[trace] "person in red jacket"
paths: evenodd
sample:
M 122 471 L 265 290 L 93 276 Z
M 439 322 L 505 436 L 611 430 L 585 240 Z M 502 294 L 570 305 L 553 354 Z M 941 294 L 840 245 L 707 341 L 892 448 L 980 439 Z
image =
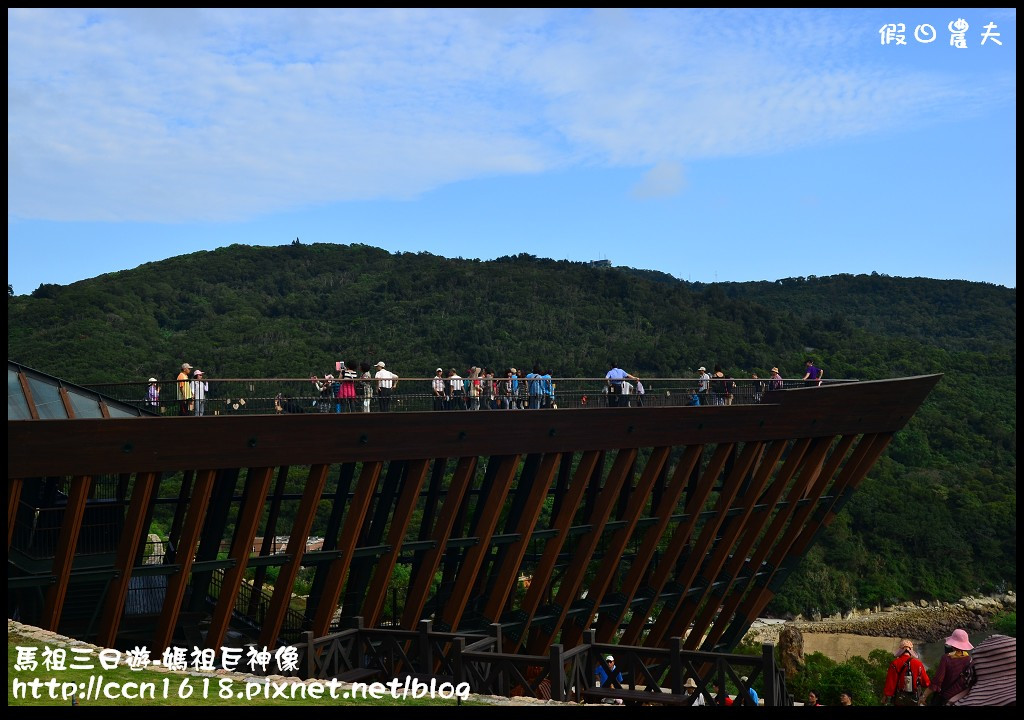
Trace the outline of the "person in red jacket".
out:
M 882 700 L 883 704 L 889 704 L 897 706 L 910 706 L 919 704 L 923 692 L 930 684 L 926 669 L 915 651 L 913 642 L 908 639 L 902 639 L 894 658 L 889 665 Z

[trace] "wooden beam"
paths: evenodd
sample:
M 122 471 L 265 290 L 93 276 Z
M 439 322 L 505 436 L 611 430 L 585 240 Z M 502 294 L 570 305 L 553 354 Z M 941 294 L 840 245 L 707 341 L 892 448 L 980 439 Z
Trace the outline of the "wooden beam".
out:
M 566 624 L 561 637 L 562 646 L 573 647 L 579 644 L 583 630 L 588 627 L 601 604 L 609 587 L 618 571 L 622 556 L 647 503 L 650 499 L 651 491 L 669 457 L 671 448 L 664 447 L 653 449 L 642 474 L 635 488 L 625 488 L 628 492 L 628 502 L 625 512 L 626 525 L 615 532 L 604 551 L 604 557 L 598 567 L 594 578 L 587 587 L 587 602 L 591 606 L 586 615 Z
M 179 614 L 189 580 L 198 542 L 217 472 L 216 470 L 203 470 L 198 472 L 174 558 L 174 563 L 178 568 L 178 572 L 168 576 L 164 604 L 158 621 L 153 650 L 158 657 L 172 643 Z
M 259 642 L 266 647 L 274 647 L 284 622 L 290 603 L 295 581 L 302 564 L 311 527 L 326 481 L 329 469 L 328 465 L 318 464 L 310 467 L 304 491 L 290 533 L 286 552 L 290 559 L 287 563 L 280 567 L 278 576 L 260 635 Z
M 92 481 L 92 477 L 76 477 L 70 481 L 71 485 L 50 573 L 56 578 L 56 582 L 48 588 L 45 597 L 43 612 L 41 618 L 41 627 L 53 631 L 57 631 L 66 595 L 76 549 Z
M 399 498 L 388 530 L 387 543 L 393 549 L 379 560 L 375 570 L 362 607 L 362 616 L 369 627 L 375 627 L 383 606 L 391 576 L 400 553 L 407 530 L 429 467 L 429 460 L 423 459 L 409 462 Z
M 490 541 L 519 465 L 520 455 L 491 458 L 499 463 L 493 486 L 487 495 L 479 500 L 485 504 L 480 519 L 474 531 L 480 542 L 468 549 L 457 574 L 451 601 L 442 608 L 441 619 L 442 627 L 450 628 L 452 632 L 457 629 L 485 555 L 491 552 Z
M 529 544 L 529 539 L 538 521 L 551 484 L 562 457 L 561 453 L 545 454 L 533 479 L 520 516 L 513 531 L 520 537 L 513 545 L 509 546 L 499 566 L 494 573 L 495 582 L 490 589 L 483 612 L 484 616 L 493 622 L 499 622 L 501 612 L 516 582 L 522 562 Z
M 220 648 L 225 638 L 254 543 L 255 536 L 274 472 L 274 468 L 250 468 L 245 482 L 242 506 L 239 510 L 233 541 L 228 556 L 235 564 L 225 570 L 217 603 L 212 613 L 210 625 L 207 632 L 206 647 L 216 650 Z
M 433 579 L 445 552 L 447 543 L 466 492 L 475 474 L 478 460 L 476 456 L 460 458 L 454 473 L 438 519 L 431 535 L 433 547 L 426 551 L 416 574 L 411 584 L 403 613 L 402 626 L 410 630 L 415 629 L 421 618 Z
M 20 498 L 23 484 L 23 480 L 15 478 L 8 481 L 8 550 L 10 550 L 13 539 L 13 534 L 20 503 Z
M 328 633 L 340 596 L 345 578 L 349 571 L 354 551 L 364 523 L 369 506 L 376 490 L 383 464 L 379 462 L 363 463 L 353 497 L 346 513 L 337 546 L 340 556 L 331 562 L 321 595 L 318 601 L 312 629 L 315 637 L 323 637 Z
M 96 643 L 103 647 L 115 647 L 119 626 L 124 613 L 124 607 L 142 535 L 146 529 L 145 522 L 153 490 L 157 477 L 156 473 L 140 473 L 136 478 L 132 491 L 127 513 L 118 543 L 115 566 L 119 574 L 110 581 L 102 611 Z

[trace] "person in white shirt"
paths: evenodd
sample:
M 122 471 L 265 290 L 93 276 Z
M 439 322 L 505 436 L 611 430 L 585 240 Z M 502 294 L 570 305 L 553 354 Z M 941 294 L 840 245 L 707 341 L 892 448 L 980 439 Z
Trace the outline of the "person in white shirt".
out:
M 205 411 L 205 397 L 208 391 L 208 384 L 205 380 L 203 370 L 194 370 L 191 390 L 193 399 L 193 411 L 195 416 L 203 416 Z
M 437 368 L 435 372 L 435 376 L 432 381 L 433 401 L 433 410 L 442 410 L 446 408 L 446 384 L 443 374 L 443 368 Z
M 376 364 L 377 370 L 374 377 L 377 382 L 377 395 L 379 410 L 382 412 L 389 412 L 392 393 L 397 386 L 399 376 L 385 369 L 385 364 L 382 360 Z

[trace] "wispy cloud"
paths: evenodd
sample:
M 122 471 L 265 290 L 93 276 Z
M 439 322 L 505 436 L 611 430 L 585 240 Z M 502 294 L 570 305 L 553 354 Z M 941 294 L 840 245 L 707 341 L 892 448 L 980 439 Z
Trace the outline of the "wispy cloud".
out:
M 994 97 L 970 76 L 886 65 L 858 52 L 857 35 L 876 31 L 862 17 L 812 11 L 356 10 L 90 10 L 14 9 L 8 15 L 9 218 L 123 221 L 239 220 L 271 212 L 358 199 L 411 197 L 453 181 L 500 174 L 526 174 L 581 165 L 654 168 L 636 192 L 651 194 L 682 186 L 682 163 L 701 158 L 769 153 L 906 127 L 986 102 L 1013 102 L 1014 83 L 1004 84 L 1010 98 Z

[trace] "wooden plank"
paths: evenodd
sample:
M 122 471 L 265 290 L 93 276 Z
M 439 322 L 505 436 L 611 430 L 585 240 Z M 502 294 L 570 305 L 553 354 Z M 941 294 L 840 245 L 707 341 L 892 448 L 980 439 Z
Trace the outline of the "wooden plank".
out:
M 700 458 L 703 450 L 702 446 L 688 446 L 677 464 L 669 485 L 662 497 L 656 512 L 656 524 L 646 530 L 643 542 L 619 590 L 624 600 L 615 610 L 602 609 L 595 632 L 598 642 L 606 643 L 612 640 L 638 589 L 645 576 L 651 571 L 650 565 L 689 478 Z
M 695 581 L 701 565 L 707 558 L 713 544 L 744 479 L 759 458 L 763 450 L 763 444 L 747 442 L 740 454 L 739 460 L 735 462 L 719 493 L 713 514 L 705 522 L 697 539 L 689 550 L 689 555 L 682 569 L 677 573 L 676 582 L 681 587 L 679 600 L 671 612 L 667 607 L 662 611 L 644 640 L 644 646 L 657 646 L 668 636 L 667 632 L 676 610 L 683 606 L 683 600 Z M 694 632 L 702 632 L 701 628 L 695 628 Z
M 628 448 L 619 451 L 598 498 L 593 516 L 587 519 L 592 528 L 591 532 L 579 538 L 572 558 L 561 581 L 558 594 L 555 599 L 556 615 L 550 628 L 546 627 L 531 640 L 528 646 L 528 653 L 539 654 L 552 644 L 566 618 L 567 612 L 576 598 L 605 526 L 636 459 L 637 453 L 635 449 Z
M 393 549 L 380 559 L 376 565 L 371 582 L 365 596 L 361 612 L 368 627 L 374 627 L 378 620 L 385 600 L 390 579 L 399 555 L 429 467 L 429 460 L 422 459 L 409 461 L 399 497 L 388 530 L 386 543 Z
M 310 467 L 304 491 L 290 533 L 286 553 L 291 559 L 280 567 L 278 576 L 259 638 L 260 643 L 268 647 L 274 647 L 284 622 L 290 603 L 295 581 L 302 564 L 311 527 L 327 478 L 329 466 L 320 464 Z
M 477 544 L 468 549 L 457 575 L 451 601 L 444 606 L 441 614 L 442 628 L 446 626 L 453 631 L 457 629 L 485 555 L 491 551 L 490 541 L 520 462 L 520 455 L 491 458 L 499 463 L 494 483 L 486 497 L 481 499 L 484 504 L 483 512 L 474 531 L 479 540 Z
M 8 481 L 8 550 L 10 550 L 13 538 L 13 534 L 20 502 L 20 498 L 23 484 L 23 480 L 15 478 Z
M 224 641 L 254 543 L 255 536 L 274 472 L 274 468 L 250 468 L 244 488 L 243 504 L 239 511 L 234 537 L 229 552 L 229 558 L 234 560 L 235 564 L 224 572 L 220 593 L 215 607 L 212 613 L 210 625 L 207 632 L 206 648 L 219 649 Z
M 70 481 L 71 485 L 69 496 L 54 555 L 51 573 L 57 580 L 46 591 L 40 626 L 47 630 L 57 631 L 68 586 L 74 558 L 91 485 L 94 480 L 90 477 L 76 477 Z
M 345 577 L 349 571 L 354 551 L 370 504 L 376 490 L 383 463 L 378 462 L 363 463 L 354 494 L 344 519 L 340 537 L 337 544 L 340 556 L 331 562 L 321 596 L 318 602 L 312 628 L 315 637 L 321 637 L 327 634 L 340 597 Z
M 573 647 L 579 644 L 583 630 L 589 626 L 617 572 L 619 563 L 644 508 L 650 497 L 652 487 L 660 475 L 670 453 L 670 448 L 664 447 L 653 449 L 639 481 L 636 486 L 628 491 L 628 503 L 625 511 L 626 525 L 615 532 L 604 550 L 604 560 L 600 563 L 595 576 L 587 588 L 587 601 L 592 604 L 586 616 L 575 619 L 566 625 L 562 632 L 561 641 L 564 646 Z
M 120 573 L 110 581 L 102 611 L 99 629 L 96 642 L 102 647 L 115 647 L 118 630 L 124 611 L 124 607 L 141 539 L 146 528 L 145 522 L 157 477 L 156 473 L 141 473 L 136 479 L 132 492 L 127 513 L 118 543 L 115 567 Z
M 164 603 L 157 626 L 153 649 L 157 657 L 172 644 L 174 633 L 185 592 L 190 577 L 196 549 L 217 473 L 213 470 L 203 470 L 198 472 L 174 558 L 174 563 L 178 568 L 178 572 L 168 577 Z
M 647 622 L 647 618 L 670 576 L 681 553 L 687 545 L 698 520 L 702 508 L 714 489 L 717 478 L 721 472 L 734 446 L 729 442 L 717 446 L 696 487 L 687 499 L 685 509 L 686 519 L 680 522 L 653 572 L 648 586 L 649 592 L 641 605 L 634 608 L 633 617 L 620 638 L 620 644 L 631 645 L 638 644 L 637 641 Z
M 554 568 L 562 548 L 568 537 L 567 531 L 576 512 L 578 503 L 590 481 L 591 476 L 600 458 L 600 452 L 589 452 L 583 454 L 579 460 L 577 468 L 558 514 L 552 524 L 552 529 L 556 530 L 556 535 L 548 540 L 545 544 L 540 561 L 534 571 L 533 579 L 519 608 L 518 614 L 523 617 L 523 632 L 516 637 L 510 638 L 506 648 L 509 652 L 515 652 L 524 644 L 526 632 L 551 582 Z
M 465 494 L 475 474 L 478 461 L 476 455 L 459 459 L 440 513 L 431 535 L 434 546 L 425 552 L 410 588 L 403 613 L 402 626 L 410 630 L 416 629 L 428 599 L 429 591 L 435 574 L 440 564 Z
M 482 614 L 494 623 L 499 621 L 501 612 L 517 579 L 522 561 L 529 544 L 529 539 L 538 521 L 556 470 L 561 460 L 562 455 L 558 453 L 543 456 L 524 503 L 523 510 L 513 531 L 520 536 L 517 542 L 507 548 L 504 556 L 494 575 L 495 581 L 491 588 Z

